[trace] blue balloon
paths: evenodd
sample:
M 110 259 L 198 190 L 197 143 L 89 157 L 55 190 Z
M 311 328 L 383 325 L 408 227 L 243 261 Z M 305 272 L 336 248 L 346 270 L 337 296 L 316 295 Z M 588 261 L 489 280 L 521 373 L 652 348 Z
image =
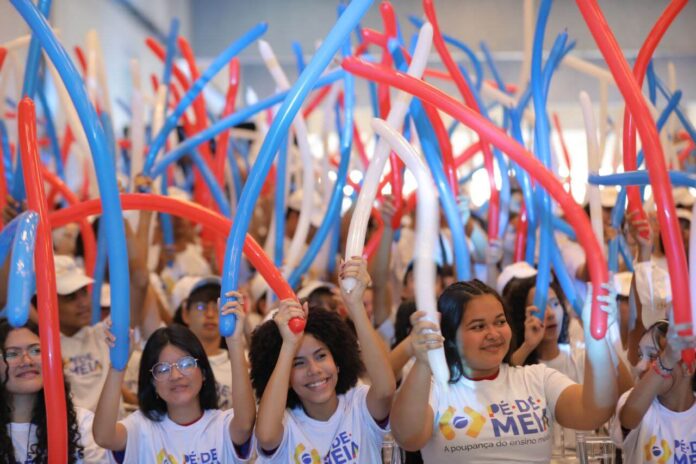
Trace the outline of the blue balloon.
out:
M 325 215 L 306 252 L 298 265 L 290 274 L 288 280 L 289 284 L 294 287 L 299 284 L 302 276 L 307 272 L 320 250 L 328 235 L 338 222 L 343 198 L 343 190 L 346 183 L 353 140 L 353 134 L 355 99 L 355 77 L 351 74 L 346 72 L 344 80 L 344 113 L 345 121 L 342 128 L 339 132 L 340 138 L 340 157 L 337 176 Z M 350 43 L 347 39 L 342 46 L 343 57 L 350 56 Z M 330 255 L 329 261 L 330 265 L 335 265 L 335 255 Z
M 563 291 L 569 303 L 579 317 L 582 315 L 583 302 L 576 289 L 574 277 L 570 276 L 567 268 L 564 262 L 557 243 L 554 237 L 550 246 L 552 247 L 552 258 L 556 276 Z
M 151 170 L 151 174 L 153 178 L 162 175 L 167 166 L 187 154 L 194 153 L 194 149 L 200 145 L 207 142 L 221 132 L 230 128 L 247 120 L 259 112 L 280 103 L 288 94 L 288 92 L 280 92 L 266 99 L 244 108 L 226 117 L 221 119 L 214 124 L 202 131 L 187 139 L 169 152 L 158 161 Z M 316 88 L 330 84 L 343 77 L 345 73 L 341 69 L 327 74 L 318 80 L 314 86 Z
M 268 27 L 266 23 L 259 23 L 239 39 L 233 43 L 217 57 L 203 73 L 191 86 L 174 110 L 166 119 L 163 126 L 151 144 L 143 166 L 143 171 L 146 176 L 153 177 L 151 171 L 157 154 L 165 144 L 167 136 L 176 126 L 177 122 L 186 110 L 203 89 L 208 82 L 215 76 L 222 67 L 228 64 L 231 59 L 264 34 Z
M 238 288 L 238 277 L 245 235 L 250 223 L 252 212 L 265 178 L 280 144 L 281 138 L 286 136 L 294 118 L 315 82 L 372 3 L 372 0 L 354 0 L 347 7 L 299 78 L 291 88 L 276 115 L 250 173 L 239 201 L 236 217 L 227 242 L 224 265 L 221 305 L 229 301 L 225 295 L 229 290 Z M 221 316 L 220 326 L 221 332 L 226 337 L 234 332 L 236 319 L 233 315 Z
M 475 84 L 475 88 L 480 91 L 483 81 L 483 70 L 481 64 L 473 50 L 464 43 L 448 35 L 442 34 L 442 36 L 445 42 L 461 50 L 468 58 L 474 68 L 475 76 L 476 74 Z M 419 28 L 424 24 L 424 20 L 410 14 L 409 19 L 415 27 Z
M 0 147 L 2 150 L 3 159 L 1 161 L 3 165 L 5 173 L 5 177 L 6 185 L 13 185 L 13 177 L 12 154 L 10 145 L 8 132 L 4 121 L 0 117 Z
M 600 175 L 592 174 L 588 176 L 588 182 L 597 185 L 619 185 L 623 186 L 634 185 L 650 185 L 648 171 L 631 171 L 622 173 L 607 175 Z M 679 186 L 696 188 L 696 176 L 680 171 L 668 171 L 669 176 L 671 183 L 675 186 Z
M 93 277 L 94 281 L 92 288 L 91 301 L 92 316 L 91 323 L 96 325 L 101 319 L 101 289 L 104 282 L 108 261 L 108 243 L 106 235 L 106 229 L 100 219 L 98 226 L 97 235 L 97 254 L 95 262 L 94 273 Z
M 173 62 L 177 54 L 177 42 L 179 27 L 179 19 L 175 17 L 171 21 L 169 34 L 167 38 L 164 66 L 162 78 L 162 82 L 165 86 L 166 95 L 165 100 L 165 108 L 169 100 L 169 88 L 172 74 Z
M 286 185 L 287 156 L 288 152 L 288 140 L 286 136 L 282 141 L 278 156 L 276 167 L 276 179 L 274 205 L 275 209 L 275 229 L 274 252 L 273 254 L 275 266 L 279 268 L 283 265 L 283 257 L 285 233 L 285 215 L 286 207 L 285 203 Z
M 531 70 L 532 76 L 532 97 L 535 113 L 535 151 L 538 158 L 548 169 L 551 165 L 550 145 L 549 136 L 549 124 L 546 112 L 546 90 L 544 86 L 545 77 L 542 72 L 542 56 L 544 35 L 551 7 L 551 0 L 542 0 L 540 5 L 534 39 Z M 541 313 L 540 317 L 543 322 L 546 309 L 547 297 L 551 274 L 551 246 L 545 246 L 553 241 L 552 226 L 552 219 L 551 200 L 547 192 L 539 189 L 541 211 L 540 226 L 540 241 L 543 245 L 539 247 L 538 271 L 536 281 L 536 287 L 534 303 Z
M 27 56 L 22 92 L 22 96 L 28 96 L 33 99 L 39 84 L 39 76 L 41 57 L 41 46 L 39 41 L 34 33 L 32 33 Z M 14 182 L 12 185 L 11 194 L 14 199 L 18 201 L 24 201 L 26 194 L 22 172 L 22 166 L 21 157 L 17 155 L 14 174 Z M 39 13 L 45 18 L 49 17 L 51 6 L 51 0 L 39 0 L 37 5 Z
M 4 311 L 9 323 L 13 327 L 21 327 L 25 325 L 28 319 L 31 299 L 34 292 L 34 252 L 36 235 L 38 224 L 38 214 L 33 211 L 25 211 L 8 224 L 7 228 L 13 223 L 15 224 L 10 233 L 14 235 L 12 242 L 12 250 L 7 287 L 7 303 Z
M 112 302 L 112 330 L 117 340 L 116 345 L 110 352 L 112 365 L 117 369 L 121 370 L 125 368 L 128 359 L 129 349 L 130 291 L 129 273 L 123 220 L 116 180 L 103 129 L 100 124 L 95 110 L 89 101 L 80 76 L 62 45 L 57 40 L 41 12 L 28 0 L 11 0 L 13 5 L 27 23 L 54 64 L 64 83 L 84 128 L 88 143 L 93 156 L 103 209 L 102 220 L 106 227 L 110 253 L 109 270 L 112 277 L 112 294 L 117 296 Z
M 298 41 L 292 41 L 292 49 L 296 59 L 298 74 L 302 73 L 305 67 L 304 56 L 303 51 L 301 45 Z

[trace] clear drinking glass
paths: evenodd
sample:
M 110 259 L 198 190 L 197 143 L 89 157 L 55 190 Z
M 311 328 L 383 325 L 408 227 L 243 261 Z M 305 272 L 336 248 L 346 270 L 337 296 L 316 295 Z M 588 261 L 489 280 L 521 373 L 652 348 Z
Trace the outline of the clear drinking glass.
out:
M 581 464 L 593 464 L 597 463 L 608 464 L 615 464 L 615 445 L 609 436 L 591 436 L 580 433 L 576 433 L 577 443 L 577 457 Z
M 394 442 L 393 438 L 389 437 L 383 443 L 381 452 L 382 456 L 382 464 L 402 464 L 404 461 L 400 447 Z

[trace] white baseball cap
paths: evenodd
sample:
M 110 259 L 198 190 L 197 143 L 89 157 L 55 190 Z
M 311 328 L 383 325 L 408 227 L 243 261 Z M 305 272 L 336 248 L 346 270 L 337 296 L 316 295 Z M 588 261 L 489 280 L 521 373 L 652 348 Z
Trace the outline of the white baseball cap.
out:
M 496 284 L 496 289 L 499 294 L 502 295 L 503 291 L 509 282 L 514 278 L 524 279 L 537 275 L 537 270 L 525 261 L 519 261 L 503 268 L 502 272 L 499 275 Z
M 608 186 L 600 190 L 600 203 L 603 208 L 613 208 L 617 201 L 618 196 L 618 192 L 615 187 Z
M 321 288 L 325 288 L 329 290 L 332 290 L 336 288 L 336 286 L 329 282 L 317 280 L 312 280 L 303 286 L 297 293 L 298 299 L 302 299 L 307 298 L 315 291 Z
M 179 279 L 173 287 L 171 299 L 171 307 L 175 312 L 179 308 L 183 301 L 188 299 L 193 292 L 207 285 L 214 285 L 221 286 L 221 279 L 217 276 L 212 275 L 208 276 L 185 276 Z
M 93 279 L 87 276 L 82 268 L 77 265 L 73 257 L 66 255 L 55 255 L 54 260 L 56 283 L 56 290 L 59 295 L 69 295 L 84 287 L 93 283 Z
M 312 210 L 310 218 L 310 222 L 313 227 L 319 228 L 321 225 L 324 213 L 324 207 L 321 196 L 318 192 L 314 192 L 312 202 Z M 287 204 L 287 208 L 300 212 L 302 207 L 302 201 L 304 193 L 302 189 L 298 189 L 289 196 Z

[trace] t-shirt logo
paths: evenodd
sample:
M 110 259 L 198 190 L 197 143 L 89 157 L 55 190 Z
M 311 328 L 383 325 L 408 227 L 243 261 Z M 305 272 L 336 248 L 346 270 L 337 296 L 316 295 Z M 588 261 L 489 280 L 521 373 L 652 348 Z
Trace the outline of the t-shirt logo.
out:
M 294 457 L 294 464 L 321 464 L 321 459 L 317 450 L 312 448 L 310 451 L 306 452 L 306 448 L 304 444 L 300 444 L 295 448 Z
M 445 412 L 437 420 L 439 429 L 444 438 L 448 440 L 452 440 L 456 437 L 455 429 L 461 430 L 466 429 L 465 434 L 475 439 L 479 434 L 483 426 L 486 422 L 486 417 L 478 412 L 467 406 L 463 408 L 464 415 L 455 415 L 457 409 L 450 405 Z
M 103 367 L 101 361 L 93 358 L 92 353 L 87 353 L 74 356 L 64 360 L 65 369 L 67 372 L 76 376 L 85 376 L 95 372 L 101 372 Z
M 666 464 L 672 455 L 672 451 L 669 446 L 668 442 L 664 439 L 660 440 L 660 445 L 657 444 L 657 438 L 654 434 L 644 446 L 645 460 L 647 462 L 654 462 L 658 464 Z
M 164 449 L 161 449 L 159 453 L 157 455 L 157 464 L 178 464 L 177 460 L 171 455 L 167 453 Z

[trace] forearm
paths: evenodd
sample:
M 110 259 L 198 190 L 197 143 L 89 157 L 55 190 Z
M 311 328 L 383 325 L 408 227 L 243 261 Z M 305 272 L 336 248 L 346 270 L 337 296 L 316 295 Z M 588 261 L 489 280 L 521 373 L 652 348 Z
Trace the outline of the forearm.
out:
M 608 420 L 614 411 L 618 396 L 617 380 L 618 374 L 611 360 L 610 348 L 605 339 L 595 340 L 590 334 L 586 332 L 586 357 L 582 399 L 582 404 L 585 415 L 593 424 L 592 428 L 596 428 Z
M 620 425 L 624 428 L 629 429 L 633 429 L 639 425 L 648 409 L 660 390 L 664 383 L 670 381 L 662 377 L 652 369 L 649 369 L 641 379 L 636 384 L 634 388 L 629 395 L 619 414 Z
M 388 355 L 389 362 L 396 380 L 401 378 L 403 368 L 413 356 L 411 346 L 411 340 L 410 336 L 400 342 Z
M 95 442 L 100 446 L 107 449 L 118 450 L 125 448 L 125 437 L 120 437 L 117 431 L 117 423 L 119 411 L 119 405 L 121 394 L 121 387 L 124 379 L 125 371 L 118 371 L 110 366 L 97 406 L 94 417 L 93 428 L 93 434 Z
M 523 366 L 526 360 L 533 351 L 533 349 L 524 342 L 511 356 L 510 361 L 511 366 Z
M 233 443 L 238 444 L 246 443 L 251 435 L 256 417 L 255 401 L 249 376 L 248 364 L 244 352 L 244 340 L 235 340 L 228 336 L 226 340 L 232 369 L 232 401 L 234 409 L 234 416 L 230 426 L 230 432 Z
M 383 322 L 389 318 L 391 310 L 391 301 L 388 282 L 389 276 L 389 268 L 391 260 L 391 249 L 393 241 L 394 232 L 390 225 L 385 224 L 383 232 L 375 259 L 372 260 L 372 264 L 369 275 L 373 276 L 373 282 L 374 300 L 373 304 L 374 310 L 374 326 L 379 327 Z
M 283 343 L 273 372 L 266 387 L 258 407 L 257 421 L 255 431 L 257 439 L 261 448 L 267 450 L 275 449 L 281 442 L 284 430 L 282 421 L 287 399 L 291 371 L 296 349 L 293 345 Z
M 387 351 L 379 336 L 372 326 L 361 303 L 359 306 L 351 310 L 351 314 L 356 330 L 362 353 L 362 358 L 371 381 L 370 392 L 378 398 L 391 398 L 396 388 L 396 382 L 389 361 Z
M 431 379 L 431 372 L 428 365 L 417 360 L 397 394 L 392 407 L 391 420 L 392 433 L 401 446 L 408 451 L 415 451 L 421 448 L 430 438 L 432 434 L 433 412 L 429 404 L 429 399 Z

